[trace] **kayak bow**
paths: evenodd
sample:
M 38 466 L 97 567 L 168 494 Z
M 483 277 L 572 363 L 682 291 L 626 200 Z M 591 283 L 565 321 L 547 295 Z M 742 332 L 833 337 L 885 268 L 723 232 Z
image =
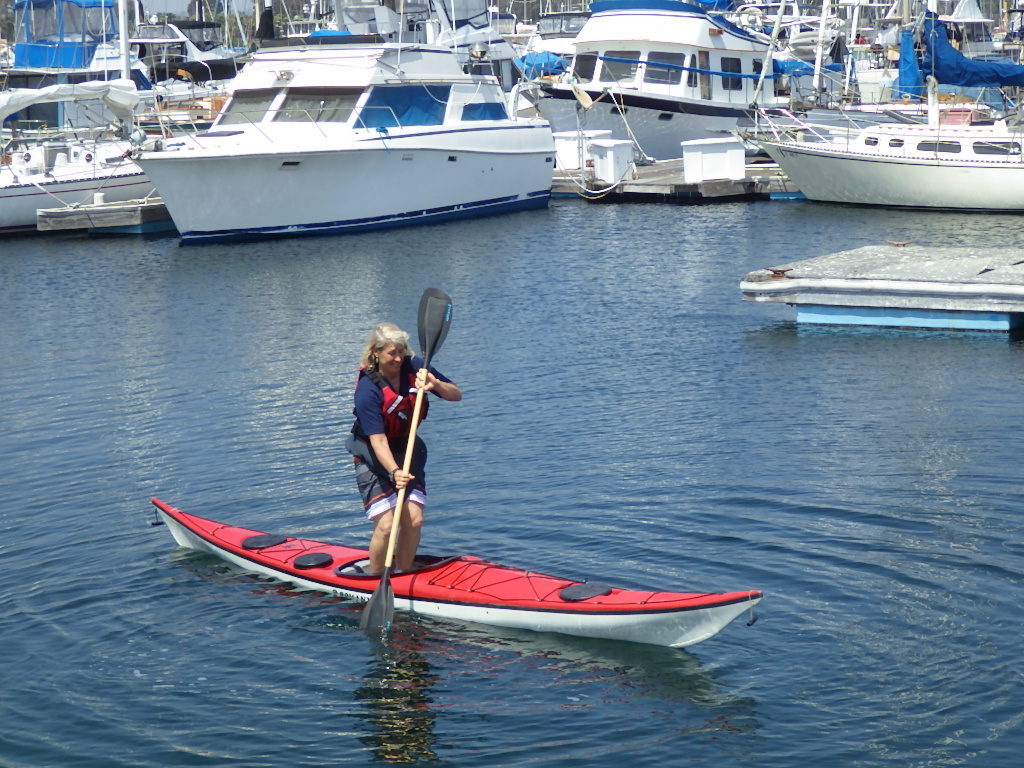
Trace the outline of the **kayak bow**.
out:
M 395 609 L 423 615 L 516 628 L 683 648 L 711 637 L 763 598 L 760 590 L 719 593 L 682 593 L 624 590 L 590 582 L 575 581 L 496 564 L 471 556 L 436 557 L 420 556 L 415 570 L 391 574 Z M 380 578 L 356 570 L 369 557 L 366 550 L 236 527 L 188 514 L 153 497 L 152 502 L 179 545 L 215 555 L 245 571 L 266 576 L 304 588 L 359 601 L 368 601 L 380 583 Z

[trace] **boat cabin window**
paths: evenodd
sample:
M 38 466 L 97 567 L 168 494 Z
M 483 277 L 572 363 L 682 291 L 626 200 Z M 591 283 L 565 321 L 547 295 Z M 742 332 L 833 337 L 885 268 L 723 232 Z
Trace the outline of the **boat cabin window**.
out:
M 643 80 L 646 83 L 667 84 L 672 85 L 679 84 L 682 78 L 686 55 L 682 53 L 674 53 L 653 51 L 648 54 Z
M 976 154 L 993 155 L 1021 155 L 1021 145 L 1017 142 L 973 142 L 973 149 Z
M 536 33 L 542 37 L 574 37 L 582 28 L 589 17 L 589 13 L 578 13 L 555 14 L 548 16 L 543 16 L 538 19 Z
M 865 145 L 870 146 L 877 146 L 879 142 L 878 137 L 865 137 Z
M 149 40 L 179 40 L 178 35 L 166 24 L 144 24 L 138 26 L 133 36 L 135 38 L 143 38 Z
M 479 102 L 464 104 L 462 111 L 462 120 L 466 121 L 489 120 L 500 120 L 507 119 L 507 113 L 504 104 L 495 102 Z
M 918 143 L 917 147 L 918 151 L 925 152 L 959 153 L 961 150 L 961 146 L 959 142 L 943 141 L 923 141 Z
M 742 63 L 739 58 L 727 57 L 722 57 L 721 62 L 721 71 L 731 73 L 742 73 Z M 724 75 L 722 77 L 722 86 L 724 90 L 743 90 L 743 80 L 739 77 L 731 77 Z
M 235 91 L 231 99 L 217 121 L 218 126 L 255 123 L 261 121 L 278 94 L 278 89 L 260 89 L 256 90 Z
M 277 121 L 298 122 L 347 122 L 363 92 L 363 88 L 290 88 L 273 119 Z
M 687 78 L 686 85 L 690 88 L 696 88 L 698 84 L 698 73 L 695 69 L 695 64 L 692 55 L 686 65 L 688 67 L 687 72 Z
M 903 147 L 905 143 L 903 139 L 897 138 L 893 138 L 895 139 L 890 139 L 888 143 L 889 147 L 894 148 L 899 148 Z
M 617 51 L 606 51 L 602 57 L 602 72 L 600 78 L 601 82 L 613 81 L 624 83 L 632 82 L 635 78 L 639 65 L 640 51 L 632 50 L 619 50 Z
M 402 85 L 391 86 L 379 85 L 373 87 L 360 113 L 358 120 L 360 126 L 368 128 L 380 128 L 437 125 L 443 124 L 452 86 Z
M 596 69 L 597 59 L 597 55 L 592 53 L 578 54 L 573 61 L 573 72 L 575 79 L 579 82 L 589 82 L 593 80 Z

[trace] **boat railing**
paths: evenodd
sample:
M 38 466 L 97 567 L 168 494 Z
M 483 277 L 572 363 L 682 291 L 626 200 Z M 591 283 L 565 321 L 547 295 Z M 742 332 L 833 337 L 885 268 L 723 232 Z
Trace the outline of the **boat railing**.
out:
M 780 108 L 771 110 L 762 110 L 758 112 L 758 118 L 754 130 L 755 134 L 766 135 L 776 141 L 805 141 L 809 139 L 825 142 L 829 141 L 828 130 L 823 126 L 812 124 L 803 117 L 788 109 Z
M 384 105 L 376 106 L 364 106 L 356 116 L 355 122 L 359 125 L 357 127 L 367 130 L 375 130 L 381 133 L 386 133 L 389 128 L 403 128 L 402 123 L 397 114 L 392 107 Z M 364 118 L 365 113 L 372 113 L 375 119 L 369 125 Z M 386 117 L 382 120 L 379 116 L 382 111 Z

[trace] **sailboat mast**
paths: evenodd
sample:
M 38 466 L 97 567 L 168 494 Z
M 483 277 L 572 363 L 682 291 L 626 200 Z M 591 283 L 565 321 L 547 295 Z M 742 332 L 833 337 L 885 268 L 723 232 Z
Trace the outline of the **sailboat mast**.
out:
M 129 42 L 130 36 L 129 31 L 127 6 L 128 0 L 117 0 L 118 10 L 118 17 L 120 60 L 120 77 L 123 79 L 130 79 L 130 53 Z
M 823 103 L 824 85 L 823 63 L 824 55 L 824 45 L 829 15 L 831 11 L 831 0 L 822 0 L 821 17 L 815 53 L 814 80 L 814 84 L 816 99 L 819 105 Z
M 925 77 L 927 96 L 927 109 L 928 125 L 933 128 L 938 126 L 939 122 L 938 93 L 938 82 L 932 73 L 925 73 Z M 927 0 L 927 10 L 933 14 L 937 14 L 937 0 Z

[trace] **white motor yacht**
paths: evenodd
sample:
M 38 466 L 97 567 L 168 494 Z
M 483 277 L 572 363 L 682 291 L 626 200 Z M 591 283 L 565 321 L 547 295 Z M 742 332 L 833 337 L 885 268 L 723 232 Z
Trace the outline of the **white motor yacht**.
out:
M 551 194 L 554 147 L 550 127 L 544 120 L 509 118 L 499 81 L 491 75 L 463 71 L 452 48 L 380 42 L 378 35 L 341 35 L 307 40 L 259 50 L 234 80 L 230 99 L 210 130 L 166 141 L 160 150 L 139 152 L 138 162 L 154 182 L 185 243 L 350 232 L 545 207 Z
M 611 131 L 611 138 L 632 140 L 641 154 L 654 159 L 681 158 L 683 141 L 728 135 L 749 112 L 752 103 L 774 104 L 776 100 L 771 69 L 767 71 L 768 79 L 760 84 L 769 47 L 763 39 L 698 6 L 676 0 L 598 0 L 591 4 L 592 15 L 575 38 L 575 55 L 571 71 L 554 81 L 538 80 L 536 106 L 556 131 Z

